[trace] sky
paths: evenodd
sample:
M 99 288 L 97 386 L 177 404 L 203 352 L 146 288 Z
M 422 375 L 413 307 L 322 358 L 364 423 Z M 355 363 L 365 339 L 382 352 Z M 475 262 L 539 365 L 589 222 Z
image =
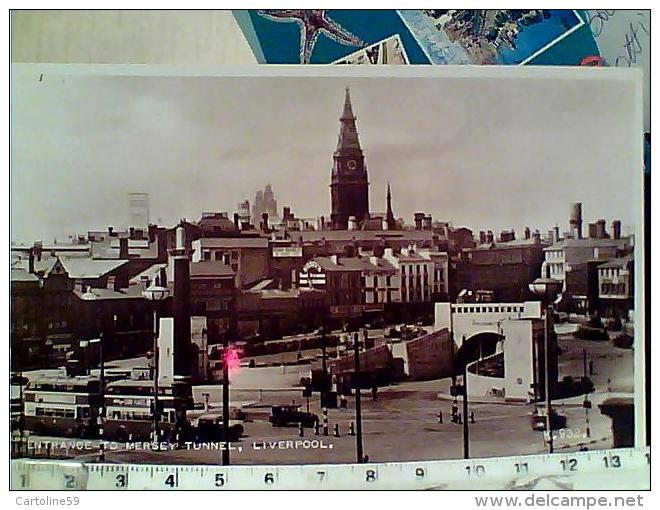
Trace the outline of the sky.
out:
M 635 179 L 641 180 L 636 134 L 641 132 L 630 81 L 599 79 L 464 78 L 246 77 L 89 76 L 25 69 L 11 75 L 11 240 L 19 242 L 66 240 L 68 235 L 128 224 L 128 192 L 149 192 L 151 219 L 171 227 L 180 219 L 199 220 L 203 211 L 235 211 L 240 200 L 253 202 L 256 191 L 271 183 L 280 209 L 288 204 L 298 217 L 329 216 L 332 156 L 337 140 L 345 86 L 350 86 L 354 112 L 369 174 L 371 211 L 384 211 L 387 181 L 391 182 L 394 213 L 411 224 L 413 212 L 424 211 L 435 219 L 478 230 L 539 228 L 543 233 L 556 224 L 567 231 L 570 203 L 581 200 L 585 222 L 621 218 L 624 232 L 633 230 L 641 212 Z

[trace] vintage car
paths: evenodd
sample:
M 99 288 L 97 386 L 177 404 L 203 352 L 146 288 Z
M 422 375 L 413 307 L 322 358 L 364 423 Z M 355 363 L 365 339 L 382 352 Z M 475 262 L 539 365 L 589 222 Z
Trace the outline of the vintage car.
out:
M 284 405 L 282 406 L 273 406 L 271 409 L 271 415 L 269 419 L 273 426 L 294 426 L 302 423 L 304 427 L 312 427 L 319 421 L 317 415 L 312 413 L 300 411 L 300 405 Z
M 545 407 L 538 407 L 531 413 L 530 422 L 531 428 L 536 431 L 546 431 L 546 417 L 547 415 Z M 566 427 L 567 421 L 566 416 L 559 414 L 552 408 L 550 422 L 551 430 L 558 430 Z

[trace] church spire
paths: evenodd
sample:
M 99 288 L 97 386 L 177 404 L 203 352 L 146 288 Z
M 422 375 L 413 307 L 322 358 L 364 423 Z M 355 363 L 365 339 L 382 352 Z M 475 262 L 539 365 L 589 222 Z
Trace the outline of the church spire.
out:
M 386 220 L 389 230 L 395 229 L 396 223 L 393 212 L 392 207 L 392 198 L 391 193 L 390 184 L 388 181 L 387 188 L 387 196 L 386 194 L 387 205 Z
M 350 95 L 350 91 L 348 87 L 346 87 L 345 94 L 345 100 L 342 114 L 340 118 L 340 129 L 337 147 L 337 152 L 345 151 L 350 149 L 357 150 L 361 150 L 356 125 L 356 118 L 353 113 Z

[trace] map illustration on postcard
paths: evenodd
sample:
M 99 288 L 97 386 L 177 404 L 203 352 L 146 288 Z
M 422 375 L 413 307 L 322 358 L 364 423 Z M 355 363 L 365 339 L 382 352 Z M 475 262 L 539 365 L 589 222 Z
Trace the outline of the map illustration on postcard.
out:
M 532 10 L 399 10 L 399 15 L 415 38 L 432 64 L 503 64 L 514 65 L 527 63 L 585 24 L 584 21 L 575 10 L 536 9 Z

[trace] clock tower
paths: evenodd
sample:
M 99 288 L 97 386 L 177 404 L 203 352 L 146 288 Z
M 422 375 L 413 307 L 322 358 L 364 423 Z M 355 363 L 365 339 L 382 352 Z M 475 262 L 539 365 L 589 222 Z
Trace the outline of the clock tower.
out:
M 369 214 L 368 179 L 364 156 L 359 141 L 356 125 L 356 118 L 353 114 L 349 89 L 346 87 L 346 92 L 343 112 L 340 118 L 340 128 L 337 146 L 333 156 L 333 165 L 331 179 L 331 220 L 333 229 L 347 229 L 349 217 L 354 216 L 359 226 Z

